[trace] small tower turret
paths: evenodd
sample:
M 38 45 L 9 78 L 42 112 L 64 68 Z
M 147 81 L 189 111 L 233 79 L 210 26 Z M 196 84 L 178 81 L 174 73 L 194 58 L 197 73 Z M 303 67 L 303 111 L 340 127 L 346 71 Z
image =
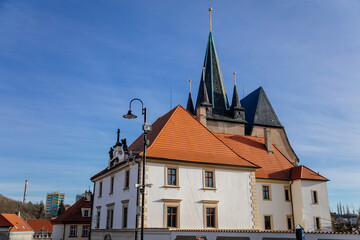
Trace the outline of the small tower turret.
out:
M 189 94 L 187 104 L 186 110 L 190 112 L 192 115 L 196 115 L 193 103 L 191 92 L 191 80 L 189 80 Z
M 230 109 L 232 114 L 233 114 L 233 118 L 237 120 L 245 120 L 245 110 L 241 105 L 237 90 L 236 85 L 236 72 L 234 72 L 234 86 L 232 102 L 231 107 Z

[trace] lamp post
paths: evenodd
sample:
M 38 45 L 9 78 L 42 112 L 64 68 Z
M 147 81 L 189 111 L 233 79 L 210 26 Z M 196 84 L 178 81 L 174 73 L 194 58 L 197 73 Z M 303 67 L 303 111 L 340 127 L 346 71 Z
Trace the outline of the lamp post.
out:
M 146 159 L 147 137 L 147 133 L 150 132 L 152 127 L 151 124 L 147 123 L 147 110 L 144 106 L 143 102 L 139 98 L 135 98 L 130 101 L 129 106 L 129 110 L 127 114 L 123 116 L 124 118 L 129 119 L 133 119 L 137 118 L 137 116 L 133 114 L 131 109 L 131 105 L 133 101 L 137 101 L 141 102 L 142 106 L 142 115 L 144 115 L 144 123 L 142 127 L 143 131 L 143 156 L 142 161 L 143 159 L 142 172 L 142 184 L 139 184 L 139 176 L 138 177 L 138 184 L 134 185 L 137 187 L 137 207 L 139 204 L 139 193 L 140 191 L 142 197 L 141 212 L 141 240 L 143 240 L 144 219 L 144 215 L 145 193 L 145 187 L 148 185 L 145 185 L 145 171 Z M 139 213 L 137 208 L 136 214 L 135 235 L 135 240 L 137 240 L 138 236 L 138 217 Z M 139 175 L 139 171 L 138 170 L 138 175 Z

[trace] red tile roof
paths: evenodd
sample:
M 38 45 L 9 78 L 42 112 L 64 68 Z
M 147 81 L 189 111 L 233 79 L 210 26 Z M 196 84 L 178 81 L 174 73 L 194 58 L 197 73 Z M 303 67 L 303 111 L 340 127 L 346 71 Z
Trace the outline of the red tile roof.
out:
M 81 209 L 84 208 L 91 208 L 91 202 L 86 200 L 83 198 L 79 200 L 76 203 L 70 207 L 62 214 L 56 218 L 52 220 L 52 224 L 57 224 L 76 223 L 82 223 L 86 224 L 87 222 L 89 225 L 91 220 L 90 215 L 91 214 L 89 211 L 89 217 L 83 217 L 82 214 Z
M 35 232 L 42 232 L 40 231 L 48 232 L 52 232 L 53 230 L 53 226 L 51 222 L 51 219 L 27 219 L 27 222 Z
M 0 227 L 10 227 L 10 232 L 16 232 L 29 231 L 33 231 L 31 228 L 22 218 L 15 214 L 0 214 Z
M 148 137 L 150 144 L 147 149 L 147 156 L 155 158 L 178 160 L 202 163 L 210 163 L 241 166 L 248 167 L 258 167 L 237 154 L 221 141 L 210 131 L 198 121 L 187 111 L 180 105 L 175 108 L 157 120 L 153 125 L 153 129 L 148 135 Z M 130 150 L 142 152 L 142 148 L 143 136 L 141 135 L 129 148 Z
M 310 169 L 305 166 L 302 165 L 300 166 L 293 167 L 291 174 L 291 180 L 302 179 L 314 180 L 329 181 L 328 179 L 324 177 Z

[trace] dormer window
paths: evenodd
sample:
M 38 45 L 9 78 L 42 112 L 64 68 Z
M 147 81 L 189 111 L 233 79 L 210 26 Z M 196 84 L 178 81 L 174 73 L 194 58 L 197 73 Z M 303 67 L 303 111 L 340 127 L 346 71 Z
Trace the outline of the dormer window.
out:
M 88 217 L 89 215 L 89 210 L 84 210 L 84 217 Z
M 92 209 L 88 208 L 81 208 L 83 218 L 84 217 L 90 217 L 90 210 Z

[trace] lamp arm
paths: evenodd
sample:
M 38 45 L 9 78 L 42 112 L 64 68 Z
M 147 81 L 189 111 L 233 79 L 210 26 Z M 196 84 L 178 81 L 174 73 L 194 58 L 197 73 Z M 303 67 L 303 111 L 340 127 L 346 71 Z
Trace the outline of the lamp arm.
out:
M 129 110 L 131 110 L 131 106 L 132 102 L 136 100 L 141 102 L 142 106 L 142 109 L 144 109 L 142 100 L 138 98 L 135 98 L 131 100 L 129 104 Z

